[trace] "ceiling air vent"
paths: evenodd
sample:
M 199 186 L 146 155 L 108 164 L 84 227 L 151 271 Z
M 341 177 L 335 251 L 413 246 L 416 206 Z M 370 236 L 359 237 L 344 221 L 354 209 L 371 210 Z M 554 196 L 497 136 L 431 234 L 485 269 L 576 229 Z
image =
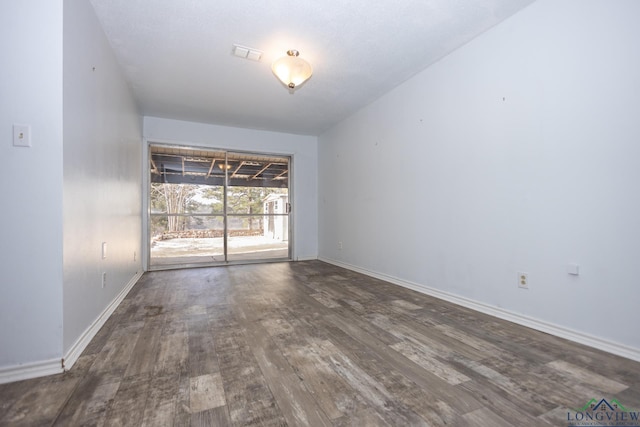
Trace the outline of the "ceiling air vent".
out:
M 248 59 L 255 61 L 260 61 L 263 53 L 262 51 L 252 48 L 235 44 L 233 47 L 233 54 L 238 57 Z

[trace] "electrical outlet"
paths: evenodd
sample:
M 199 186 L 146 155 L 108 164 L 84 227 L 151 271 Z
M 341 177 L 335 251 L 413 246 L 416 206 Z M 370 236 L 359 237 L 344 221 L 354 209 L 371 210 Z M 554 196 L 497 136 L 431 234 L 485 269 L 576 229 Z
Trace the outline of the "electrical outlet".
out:
M 340 240 L 340 242 L 338 242 L 338 249 L 341 250 L 343 249 L 343 244 Z
M 102 274 L 102 288 L 105 288 L 106 286 L 107 274 L 108 273 L 104 272 Z
M 518 275 L 518 287 L 524 289 L 529 289 L 528 273 L 523 272 L 519 272 Z
M 135 262 L 137 258 L 137 254 L 136 251 L 134 251 L 133 256 L 133 261 Z
M 30 126 L 26 125 L 14 124 L 13 127 L 13 146 L 20 147 L 31 147 Z

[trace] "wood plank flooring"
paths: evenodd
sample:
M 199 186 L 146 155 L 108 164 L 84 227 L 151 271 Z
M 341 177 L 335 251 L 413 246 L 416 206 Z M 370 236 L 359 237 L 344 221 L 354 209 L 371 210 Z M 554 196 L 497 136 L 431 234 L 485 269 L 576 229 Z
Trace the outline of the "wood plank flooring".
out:
M 579 408 L 593 398 L 616 399 L 628 408 L 640 408 L 640 364 L 500 320 L 372 278 L 317 261 L 152 272 L 143 276 L 68 373 L 0 386 L 0 425 L 23 426 L 55 425 L 208 426 L 306 426 L 420 426 L 534 426 L 567 425 L 567 408 Z

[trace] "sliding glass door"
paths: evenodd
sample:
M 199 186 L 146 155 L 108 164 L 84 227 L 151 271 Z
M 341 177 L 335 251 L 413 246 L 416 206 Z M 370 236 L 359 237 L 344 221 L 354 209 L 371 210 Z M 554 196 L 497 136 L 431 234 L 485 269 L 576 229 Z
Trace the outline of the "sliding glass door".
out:
M 149 156 L 150 161 L 149 222 L 149 251 L 150 269 L 154 269 L 251 261 L 290 259 L 290 223 L 289 177 L 290 159 L 286 157 L 258 154 L 151 145 Z

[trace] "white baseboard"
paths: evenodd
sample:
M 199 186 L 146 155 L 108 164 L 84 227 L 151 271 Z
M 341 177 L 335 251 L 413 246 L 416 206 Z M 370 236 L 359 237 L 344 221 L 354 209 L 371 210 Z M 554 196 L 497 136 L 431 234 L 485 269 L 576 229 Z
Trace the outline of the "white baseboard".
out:
M 318 260 L 354 271 L 410 289 L 428 295 L 505 320 L 594 348 L 600 350 L 640 362 L 640 349 L 607 340 L 565 327 L 527 316 L 467 298 L 392 276 L 359 267 L 339 261 L 319 256 Z
M 295 261 L 307 261 L 318 260 L 318 257 L 316 256 L 300 256 L 295 258 Z
M 52 359 L 50 360 L 42 361 L 31 363 L 0 368 L 0 384 L 13 382 L 61 373 L 63 372 L 61 359 Z
M 24 380 L 56 374 L 62 373 L 70 369 L 90 342 L 142 275 L 142 272 L 138 272 L 131 279 L 124 288 L 77 340 L 65 355 L 64 359 L 54 359 L 24 364 L 5 367 L 0 367 L 0 384 Z
M 142 272 L 137 272 L 130 280 L 127 284 L 116 297 L 105 309 L 98 317 L 84 332 L 76 341 L 66 353 L 62 364 L 66 372 L 72 367 L 90 342 L 124 299 L 143 274 Z

